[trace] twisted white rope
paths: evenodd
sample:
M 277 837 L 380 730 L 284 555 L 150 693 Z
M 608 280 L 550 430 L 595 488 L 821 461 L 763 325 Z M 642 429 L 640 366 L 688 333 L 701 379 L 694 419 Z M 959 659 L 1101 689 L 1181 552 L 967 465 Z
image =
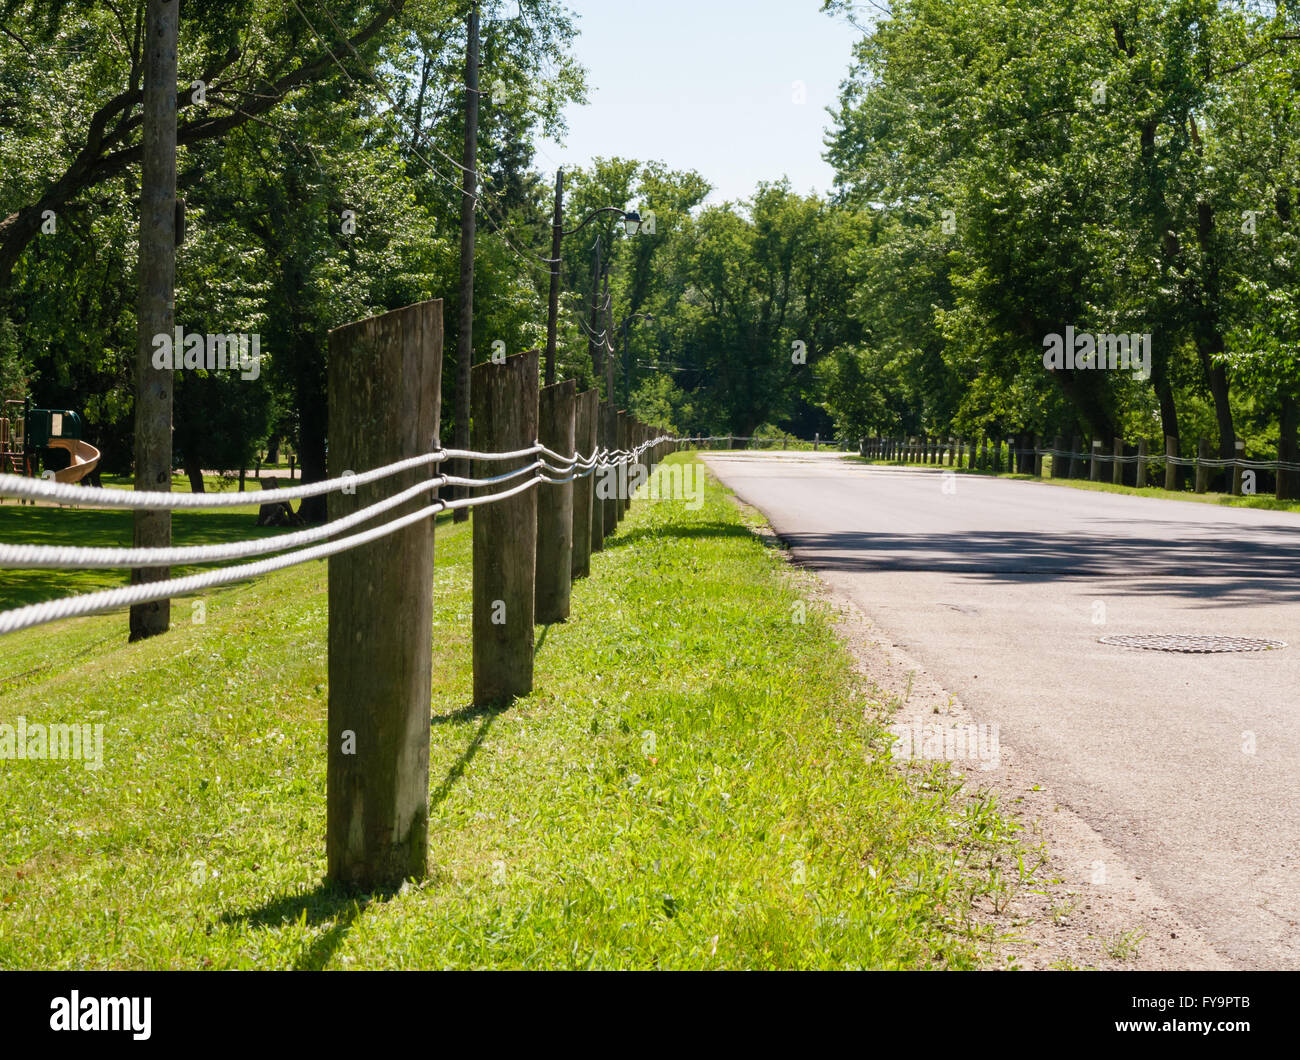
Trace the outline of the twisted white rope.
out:
M 287 551 L 334 537 L 447 483 L 446 477 L 439 477 L 417 485 L 374 505 L 321 527 L 254 541 L 215 545 L 169 548 L 86 548 L 60 546 L 0 545 L 0 567 L 34 569 L 96 569 L 165 567 L 243 559 L 255 555 Z
M 194 562 L 210 562 L 290 549 L 341 533 L 440 486 L 459 482 L 476 487 L 501 483 L 533 470 L 543 472 L 503 492 L 451 501 L 437 500 L 433 505 L 364 532 L 274 558 L 163 581 L 152 582 L 49 601 L 0 612 L 0 636 L 64 619 L 89 615 L 190 594 L 210 588 L 244 581 L 369 544 L 445 511 L 497 503 L 543 484 L 555 485 L 592 474 L 597 470 L 634 463 L 641 454 L 669 440 L 666 436 L 624 452 L 597 451 L 589 458 L 563 458 L 539 445 L 507 454 L 486 454 L 448 450 L 402 462 L 375 471 L 272 494 L 276 503 L 304 494 L 309 496 L 380 480 L 401 471 L 451 458 L 510 460 L 544 452 L 571 466 L 555 469 L 542 460 L 510 474 L 479 480 L 438 476 L 329 525 L 279 537 L 225 545 L 164 549 L 81 549 L 56 546 L 0 546 L 0 566 L 101 568 L 118 567 L 157 567 Z M 193 494 L 125 494 L 134 498 L 176 500 Z M 588 470 L 565 479 L 551 479 L 545 472 L 561 473 L 587 463 Z M 15 476 L 0 476 L 0 493 L 7 479 Z
M 278 489 L 257 494 L 202 494 L 99 489 L 83 485 L 60 483 L 11 475 L 0 475 L 0 495 L 32 500 L 46 500 L 68 505 L 90 505 L 98 508 L 144 510 L 209 509 L 228 507 L 241 507 L 309 498 L 368 484 L 408 471 L 443 462 L 449 458 L 449 451 L 442 450 L 411 458 L 367 472 L 285 489 Z

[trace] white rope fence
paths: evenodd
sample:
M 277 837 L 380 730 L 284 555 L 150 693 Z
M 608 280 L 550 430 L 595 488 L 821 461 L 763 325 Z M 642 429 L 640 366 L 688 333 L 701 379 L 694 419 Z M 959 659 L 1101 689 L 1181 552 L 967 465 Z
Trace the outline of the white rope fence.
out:
M 214 509 L 315 497 L 380 481 L 406 471 L 434 466 L 450 459 L 492 462 L 541 457 L 514 471 L 484 479 L 439 475 L 326 526 L 255 541 L 164 549 L 89 548 L 0 544 L 0 568 L 47 569 L 135 569 L 247 559 L 257 555 L 290 551 L 289 555 L 182 577 L 107 590 L 28 605 L 0 613 L 0 636 L 60 620 L 90 615 L 189 594 L 250 579 L 367 545 L 443 512 L 500 502 L 543 484 L 555 485 L 638 462 L 645 452 L 673 440 L 665 435 L 628 450 L 598 449 L 589 456 L 564 457 L 539 444 L 511 453 L 487 453 L 443 449 L 366 472 L 288 489 L 268 491 L 250 502 L 247 495 L 216 495 L 108 490 L 0 474 L 0 495 L 67 505 L 93 504 L 97 508 L 147 510 Z M 475 490 L 504 485 L 531 473 L 533 477 L 502 491 L 450 501 L 439 499 L 427 507 L 374 528 L 333 541 L 325 542 L 443 486 L 456 485 Z

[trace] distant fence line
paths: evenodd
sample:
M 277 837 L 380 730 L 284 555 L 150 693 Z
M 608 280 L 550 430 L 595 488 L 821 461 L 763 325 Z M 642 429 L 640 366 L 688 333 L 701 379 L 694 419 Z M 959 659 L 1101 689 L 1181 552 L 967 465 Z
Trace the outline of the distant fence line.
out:
M 1260 490 L 1253 478 L 1259 471 L 1274 476 L 1273 489 L 1278 499 L 1289 500 L 1300 498 L 1300 463 L 1279 458 L 1272 461 L 1246 458 L 1243 443 L 1238 441 L 1236 458 L 1212 458 L 1209 440 L 1199 438 L 1196 456 L 1182 457 L 1178 438 L 1166 437 L 1164 452 L 1150 452 L 1145 438 L 1130 446 L 1123 438 L 1113 438 L 1109 446 L 1097 438 L 1085 452 L 1082 439 L 1076 436 L 1069 448 L 1061 435 L 1048 447 L 1039 437 L 1001 438 L 988 436 L 971 440 L 961 437 L 936 438 L 922 435 L 862 437 L 858 444 L 859 455 L 868 459 L 1001 472 L 1005 469 L 1044 478 L 1045 459 L 1051 459 L 1049 478 L 1086 478 L 1092 481 L 1103 481 L 1102 467 L 1111 467 L 1109 482 L 1143 488 L 1151 484 L 1150 468 L 1162 467 L 1165 489 L 1179 490 L 1180 470 L 1190 470 L 1194 491 L 1200 493 L 1208 492 L 1216 473 L 1224 473 L 1223 492 L 1239 495 Z

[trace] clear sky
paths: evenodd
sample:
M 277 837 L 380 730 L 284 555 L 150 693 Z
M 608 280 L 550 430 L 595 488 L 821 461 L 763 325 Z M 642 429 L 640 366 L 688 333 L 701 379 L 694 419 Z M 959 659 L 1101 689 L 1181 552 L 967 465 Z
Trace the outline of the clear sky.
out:
M 833 172 L 823 160 L 825 133 L 831 121 L 825 109 L 837 101 L 839 84 L 850 67 L 852 44 L 861 35 L 847 23 L 822 14 L 817 0 L 566 0 L 581 32 L 573 50 L 588 71 L 590 103 L 568 109 L 569 132 L 563 146 L 547 140 L 538 143 L 538 167 L 552 173 L 557 165 L 585 165 L 595 156 L 661 160 L 677 169 L 696 169 L 715 186 L 711 201 L 747 198 L 758 181 L 789 177 L 796 191 L 829 190 Z M 806 101 L 795 102 L 800 84 Z

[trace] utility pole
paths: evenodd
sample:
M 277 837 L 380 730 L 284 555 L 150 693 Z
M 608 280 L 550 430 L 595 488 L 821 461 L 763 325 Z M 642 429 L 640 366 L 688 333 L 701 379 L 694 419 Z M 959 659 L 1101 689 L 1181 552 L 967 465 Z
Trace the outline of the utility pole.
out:
M 629 316 L 623 325 L 621 337 L 622 370 L 623 374 L 623 403 L 626 410 L 631 410 L 630 390 L 631 370 L 631 364 L 629 344 L 629 328 L 635 317 Z
M 176 163 L 178 12 L 179 0 L 147 0 L 143 83 L 141 195 L 139 242 L 134 460 L 134 490 L 171 492 L 173 369 L 153 367 L 154 335 L 174 335 L 176 245 Z M 170 624 L 170 600 L 132 606 L 129 618 L 129 640 L 138 641 L 167 632 Z M 135 511 L 133 523 L 133 543 L 136 548 L 171 546 L 171 512 Z M 132 585 L 169 579 L 170 568 L 132 569 Z
M 617 416 L 617 399 L 615 385 L 615 359 L 613 341 L 612 301 L 609 294 L 609 271 L 606 265 L 603 275 L 603 308 L 605 316 L 604 325 L 606 360 L 605 370 L 607 393 L 612 415 Z
M 598 234 L 594 246 L 594 266 L 588 329 L 589 337 L 589 352 L 592 363 L 594 377 L 599 380 L 602 370 L 603 362 L 600 355 L 597 329 L 601 320 L 600 289 L 602 266 L 602 248 L 601 239 Z M 606 393 L 607 400 L 613 402 L 613 393 Z
M 471 374 L 473 351 L 473 308 L 475 263 L 477 176 L 477 144 L 479 109 L 479 7 L 477 1 L 470 6 L 465 84 L 466 90 L 466 122 L 462 179 L 459 318 L 457 360 L 455 447 L 462 450 L 470 449 Z M 469 508 L 455 510 L 454 523 L 468 522 Z M 463 476 L 469 478 L 469 467 L 466 461 Z
M 556 367 L 560 266 L 563 232 L 563 169 L 557 169 L 556 179 L 551 268 L 549 296 L 548 329 L 545 368 L 545 385 L 552 386 L 556 381 Z

